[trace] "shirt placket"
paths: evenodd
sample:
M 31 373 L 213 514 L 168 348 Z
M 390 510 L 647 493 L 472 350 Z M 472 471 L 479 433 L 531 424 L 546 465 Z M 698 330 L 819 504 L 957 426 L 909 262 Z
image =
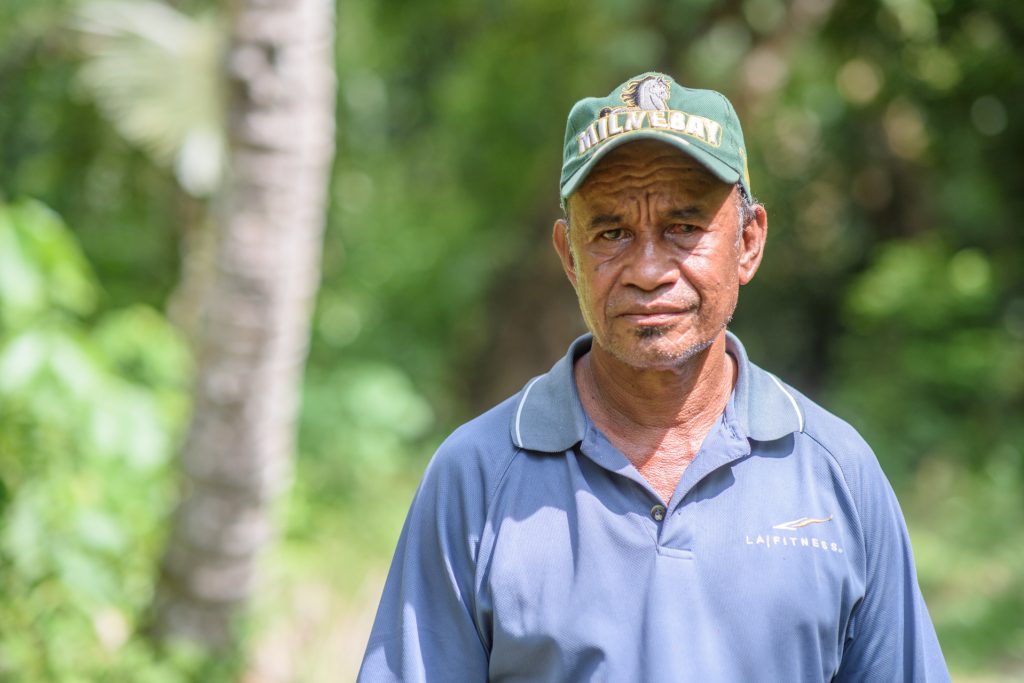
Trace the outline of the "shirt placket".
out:
M 713 472 L 750 453 L 749 441 L 740 434 L 734 415 L 732 402 L 709 432 L 697 455 L 684 473 L 672 498 L 666 506 L 651 486 L 621 452 L 604 437 L 589 420 L 582 448 L 585 455 L 615 476 L 623 477 L 636 485 L 636 513 L 644 518 L 643 522 L 651 532 L 659 553 L 688 558 L 692 557 L 693 541 L 699 520 L 697 507 L 691 504 L 703 481 Z

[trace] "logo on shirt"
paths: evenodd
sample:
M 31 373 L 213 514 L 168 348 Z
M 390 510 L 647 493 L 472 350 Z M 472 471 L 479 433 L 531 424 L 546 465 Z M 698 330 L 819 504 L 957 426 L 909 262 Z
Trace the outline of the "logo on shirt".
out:
M 745 544 L 749 546 L 759 546 L 767 551 L 781 546 L 787 548 L 805 548 L 829 553 L 844 554 L 844 549 L 838 543 L 818 535 L 811 535 L 801 531 L 809 526 L 828 523 L 833 520 L 833 515 L 825 517 L 804 517 L 775 525 L 771 529 L 791 533 L 769 533 L 745 536 Z
M 832 520 L 833 516 L 831 515 L 826 518 L 815 518 L 805 517 L 795 520 L 774 525 L 772 529 L 795 531 L 801 528 L 814 524 L 819 524 L 828 522 Z

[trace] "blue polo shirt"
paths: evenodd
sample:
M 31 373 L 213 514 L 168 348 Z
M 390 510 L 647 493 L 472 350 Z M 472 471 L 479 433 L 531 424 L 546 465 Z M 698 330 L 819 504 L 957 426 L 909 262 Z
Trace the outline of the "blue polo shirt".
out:
M 737 359 L 738 375 L 732 396 L 667 505 L 589 419 L 577 395 L 571 365 L 591 347 L 589 335 L 575 341 L 564 358 L 513 397 L 453 432 L 430 461 L 402 532 L 359 675 L 359 682 L 529 682 L 604 681 L 757 682 L 836 681 L 877 682 L 950 680 L 917 582 L 909 541 L 898 503 L 870 448 L 851 427 L 750 362 L 736 337 L 728 336 L 728 352 Z

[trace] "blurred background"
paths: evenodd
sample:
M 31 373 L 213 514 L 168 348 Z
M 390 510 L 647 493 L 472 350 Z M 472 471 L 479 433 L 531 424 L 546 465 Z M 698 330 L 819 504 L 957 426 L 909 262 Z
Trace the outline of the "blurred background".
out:
M 872 444 L 904 507 L 928 604 L 955 681 L 1024 681 L 1024 142 L 1024 68 L 1024 4 L 989 0 L 596 0 L 591 3 L 326 0 L 5 0 L 0 6 L 0 681 L 341 681 L 354 679 L 397 535 L 425 462 L 448 431 L 547 369 L 582 328 L 574 297 L 549 246 L 566 113 L 579 97 L 604 94 L 634 73 L 661 69 L 686 84 L 720 90 L 733 100 L 744 123 L 753 189 L 770 213 L 770 238 L 762 272 L 743 292 L 733 326 L 754 360 L 850 421 Z

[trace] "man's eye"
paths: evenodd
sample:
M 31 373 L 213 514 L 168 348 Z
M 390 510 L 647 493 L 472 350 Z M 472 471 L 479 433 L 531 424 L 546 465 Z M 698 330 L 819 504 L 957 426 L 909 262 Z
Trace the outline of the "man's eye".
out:
M 687 235 L 700 231 L 700 227 L 693 224 L 675 224 L 671 226 L 670 231 L 675 233 Z
M 600 236 L 603 240 L 612 241 L 617 241 L 621 239 L 626 235 L 624 229 L 618 228 L 607 230 L 602 232 Z

